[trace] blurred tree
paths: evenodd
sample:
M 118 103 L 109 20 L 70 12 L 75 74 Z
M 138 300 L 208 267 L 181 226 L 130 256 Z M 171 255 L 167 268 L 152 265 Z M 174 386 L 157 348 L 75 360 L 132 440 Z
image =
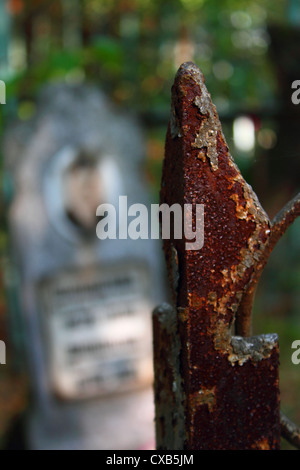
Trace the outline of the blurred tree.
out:
M 66 69 L 83 68 L 90 79 L 96 79 L 111 92 L 118 101 L 134 104 L 140 109 L 164 108 L 168 102 L 170 81 L 180 61 L 191 58 L 199 63 L 208 80 L 212 83 L 221 108 L 251 106 L 260 104 L 262 98 L 266 102 L 271 101 L 274 88 L 269 62 L 265 60 L 269 42 L 266 25 L 269 17 L 283 20 L 285 0 L 278 0 L 274 5 L 268 0 L 262 2 L 257 0 L 246 1 L 224 0 L 221 7 L 218 1 L 196 0 L 157 1 L 125 0 L 100 1 L 90 0 L 60 0 L 56 2 L 45 0 L 9 1 L 10 10 L 14 18 L 14 35 L 23 41 L 26 51 L 26 70 L 31 79 L 24 84 L 24 77 L 20 78 L 19 89 L 21 96 L 26 86 L 35 91 L 36 81 L 44 81 L 58 76 L 65 77 Z M 50 59 L 59 53 L 61 61 Z M 69 63 L 71 50 L 73 54 L 73 62 Z M 65 59 L 65 69 L 60 63 Z M 118 66 L 122 55 L 122 67 Z

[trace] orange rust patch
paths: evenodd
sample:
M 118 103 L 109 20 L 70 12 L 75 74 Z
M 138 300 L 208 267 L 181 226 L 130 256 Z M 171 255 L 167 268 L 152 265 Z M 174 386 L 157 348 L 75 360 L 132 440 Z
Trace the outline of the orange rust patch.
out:
M 259 441 L 255 444 L 252 446 L 253 450 L 270 450 L 270 446 L 267 438 L 265 438 Z
M 216 405 L 215 388 L 214 386 L 212 389 L 202 388 L 198 391 L 193 394 L 190 398 L 191 407 L 194 409 L 198 408 L 198 407 L 203 405 L 207 405 L 209 412 L 212 412 L 215 405 Z

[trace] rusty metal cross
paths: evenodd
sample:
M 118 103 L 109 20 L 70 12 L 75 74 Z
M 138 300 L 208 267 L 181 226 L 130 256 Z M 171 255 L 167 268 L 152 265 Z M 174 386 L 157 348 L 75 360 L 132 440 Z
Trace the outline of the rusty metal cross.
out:
M 204 246 L 198 250 L 186 250 L 184 238 L 164 240 L 164 248 L 174 305 L 161 305 L 153 314 L 155 382 L 156 432 L 158 449 L 236 449 L 279 449 L 281 431 L 279 401 L 279 381 L 278 377 L 279 355 L 277 334 L 251 336 L 251 312 L 256 285 L 273 247 L 289 225 L 300 213 L 300 199 L 299 195 L 271 222 L 251 187 L 246 183 L 229 152 L 215 107 L 205 85 L 203 75 L 197 66 L 190 62 L 182 65 L 178 71 L 172 89 L 171 117 L 167 133 L 161 192 L 161 202 L 169 205 L 204 204 Z M 197 223 L 194 212 L 193 227 Z

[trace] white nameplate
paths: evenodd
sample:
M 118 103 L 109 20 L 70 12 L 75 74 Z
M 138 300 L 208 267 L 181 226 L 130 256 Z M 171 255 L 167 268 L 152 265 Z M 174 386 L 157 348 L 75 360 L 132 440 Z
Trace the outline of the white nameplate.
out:
M 45 339 L 50 385 L 56 395 L 65 399 L 73 399 L 84 398 L 132 389 L 152 381 L 152 339 L 151 312 L 154 307 L 150 299 L 149 291 L 151 284 L 149 273 L 144 265 L 130 263 L 126 264 L 86 269 L 72 272 L 67 271 L 43 282 L 40 288 L 42 302 L 41 311 L 42 322 Z

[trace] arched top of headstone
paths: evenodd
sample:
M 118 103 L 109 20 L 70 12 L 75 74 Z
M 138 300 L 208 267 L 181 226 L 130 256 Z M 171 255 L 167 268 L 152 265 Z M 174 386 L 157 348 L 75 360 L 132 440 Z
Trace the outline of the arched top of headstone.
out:
M 67 146 L 71 146 L 79 150 L 100 156 L 107 154 L 114 156 L 119 162 L 121 166 L 134 166 L 144 158 L 143 134 L 137 118 L 131 111 L 118 109 L 102 91 L 91 85 L 72 85 L 61 82 L 45 86 L 40 92 L 36 100 L 36 110 L 34 116 L 27 121 L 17 120 L 8 127 L 3 140 L 3 150 L 5 158 L 5 167 L 14 173 L 19 173 L 20 166 L 33 164 L 37 169 L 61 149 Z

